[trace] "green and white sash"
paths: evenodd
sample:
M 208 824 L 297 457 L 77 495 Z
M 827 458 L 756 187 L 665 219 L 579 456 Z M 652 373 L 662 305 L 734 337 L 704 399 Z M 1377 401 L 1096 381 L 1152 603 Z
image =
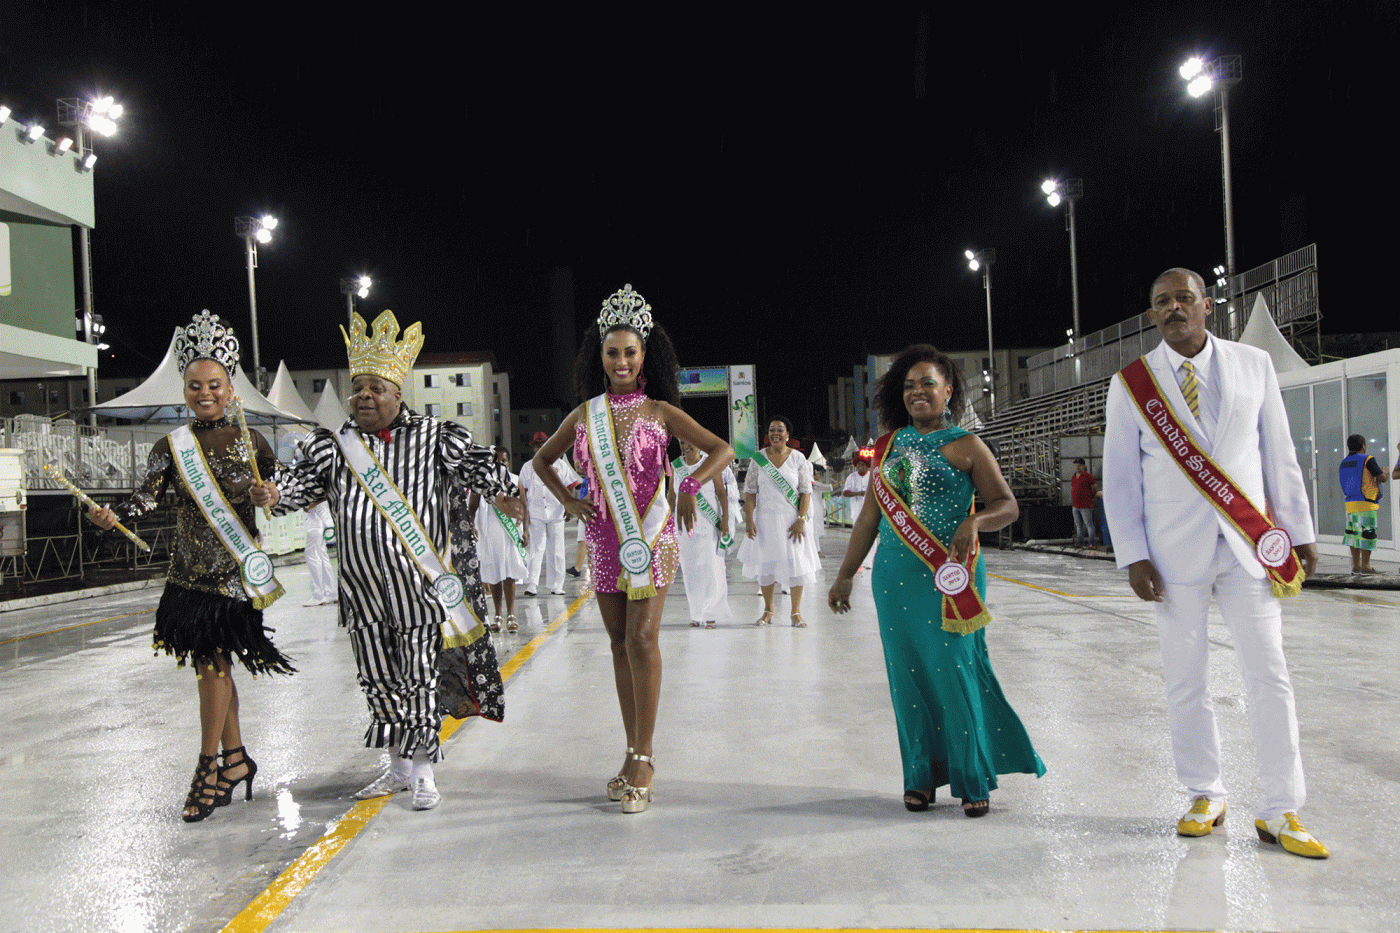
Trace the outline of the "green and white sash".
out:
M 734 543 L 731 535 L 723 532 L 722 524 L 723 520 L 720 512 L 712 501 L 709 483 L 703 485 L 696 497 L 698 511 L 714 525 L 720 534 L 719 541 L 720 550 L 727 549 Z M 677 484 L 691 474 L 694 468 L 686 463 L 681 456 L 672 461 Z
M 179 474 L 201 513 L 220 541 L 240 565 L 242 586 L 255 609 L 263 610 L 286 592 L 275 577 L 271 558 L 259 548 L 259 540 L 249 533 L 210 471 L 201 447 L 188 426 L 180 426 L 169 436 Z
M 796 510 L 800 503 L 799 493 L 780 472 L 778 468 L 769 461 L 762 451 L 758 451 L 752 456 L 752 461 L 760 466 L 774 483 L 779 491 L 786 499 L 791 506 Z
M 663 488 L 659 483 L 644 516 L 639 517 L 619 456 L 609 404 L 605 393 L 590 400 L 588 404 L 588 432 L 590 448 L 600 480 L 602 494 L 606 497 L 619 542 L 619 559 L 623 570 L 616 584 L 626 591 L 628 600 L 649 598 L 657 595 L 651 575 L 652 549 L 663 530 L 671 509 Z
M 405 550 L 431 583 L 431 590 L 446 611 L 456 635 L 445 638 L 445 647 L 458 647 L 469 644 L 485 634 L 485 627 L 472 611 L 462 579 L 442 559 L 416 513 L 354 428 L 345 428 L 333 435 L 356 480 L 402 543 Z
M 493 503 L 491 507 L 497 518 L 505 530 L 510 540 L 516 548 L 520 556 L 528 566 L 529 560 L 528 551 L 523 542 L 522 532 L 519 524 L 499 510 Z

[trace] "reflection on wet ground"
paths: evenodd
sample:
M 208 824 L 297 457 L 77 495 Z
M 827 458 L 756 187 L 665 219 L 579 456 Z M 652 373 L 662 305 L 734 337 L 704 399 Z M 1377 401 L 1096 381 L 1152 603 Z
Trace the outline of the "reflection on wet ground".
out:
M 1050 554 L 990 551 L 992 625 L 987 636 L 996 671 L 1050 770 L 1046 777 L 1003 776 L 989 818 L 973 821 L 942 797 L 923 815 L 903 810 L 898 749 L 868 584 L 857 585 L 854 613 L 838 618 L 825 611 L 824 586 L 811 587 L 803 609 L 811 629 L 756 628 L 757 588 L 730 569 L 735 621 L 713 631 L 690 629 L 681 585 L 673 587 L 664 618 L 665 679 L 657 747 L 656 802 L 647 814 L 623 815 L 601 793 L 623 751 L 607 643 L 595 606 L 586 602 L 509 680 L 506 724 L 467 722 L 450 741 L 438 776 L 444 804 L 422 814 L 395 797 L 269 916 L 268 930 L 445 930 L 494 928 L 683 926 L 1180 930 L 1184 929 L 1389 931 L 1400 928 L 1400 865 L 1380 828 L 1400 807 L 1400 637 L 1400 592 L 1310 589 L 1287 605 L 1285 637 L 1298 702 L 1311 795 L 1305 821 L 1335 852 L 1328 862 L 1308 862 L 1259 843 L 1253 831 L 1254 766 L 1243 694 L 1225 626 L 1213 625 L 1212 679 L 1233 799 L 1225 826 L 1206 839 L 1184 840 L 1170 831 L 1184 803 L 1171 770 L 1154 623 L 1112 564 Z M 149 634 L 157 590 L 0 614 L 0 799 L 4 800 L 0 930 L 221 930 L 352 807 L 351 793 L 375 775 L 381 756 L 360 747 L 365 719 L 350 652 L 332 607 L 302 608 L 309 590 L 303 567 L 279 568 L 289 594 L 267 613 L 278 642 L 303 671 L 293 678 L 238 678 L 245 742 L 260 766 L 253 802 L 237 801 L 198 825 L 177 819 L 198 746 L 194 677 L 151 653 Z M 521 634 L 496 636 L 503 663 L 566 611 L 578 588 L 565 597 L 520 600 Z M 826 573 L 839 564 L 843 533 L 828 531 Z

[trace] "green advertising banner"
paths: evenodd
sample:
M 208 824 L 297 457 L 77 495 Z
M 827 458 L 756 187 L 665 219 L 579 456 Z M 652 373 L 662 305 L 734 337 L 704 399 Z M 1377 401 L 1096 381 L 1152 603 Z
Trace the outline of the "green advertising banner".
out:
M 756 418 L 755 373 L 753 365 L 733 365 L 728 368 L 728 390 L 730 405 L 730 442 L 738 459 L 750 458 L 758 451 Z

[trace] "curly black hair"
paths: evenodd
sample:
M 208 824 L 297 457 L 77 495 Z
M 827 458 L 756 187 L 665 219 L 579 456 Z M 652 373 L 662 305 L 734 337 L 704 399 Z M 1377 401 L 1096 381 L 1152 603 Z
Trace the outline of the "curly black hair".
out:
M 793 422 L 788 418 L 781 414 L 776 414 L 767 418 L 764 424 L 763 434 L 766 442 L 766 438 L 768 427 L 775 421 L 779 421 L 783 423 L 790 438 L 795 434 Z
M 960 416 L 965 396 L 964 384 L 956 362 L 931 344 L 915 344 L 905 349 L 893 360 L 889 369 L 876 385 L 875 406 L 882 426 L 887 430 L 895 430 L 911 424 L 911 420 L 903 400 L 903 384 L 908 373 L 915 364 L 922 362 L 932 362 L 953 389 L 944 413 L 945 421 L 954 422 Z
M 645 392 L 650 398 L 662 400 L 678 407 L 681 403 L 678 380 L 679 363 L 673 344 L 661 324 L 654 324 L 648 336 L 643 342 L 645 356 L 641 375 L 646 379 Z M 601 357 L 602 339 L 609 333 L 624 330 L 640 335 L 635 328 L 621 324 L 613 326 L 601 334 L 596 321 L 587 329 L 575 360 L 574 375 L 575 391 L 579 401 L 583 402 L 607 390 L 608 383 Z

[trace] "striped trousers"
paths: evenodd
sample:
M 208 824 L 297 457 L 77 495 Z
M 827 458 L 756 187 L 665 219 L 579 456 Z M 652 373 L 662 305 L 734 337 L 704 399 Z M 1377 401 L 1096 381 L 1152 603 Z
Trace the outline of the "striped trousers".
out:
M 348 631 L 358 671 L 358 682 L 366 698 L 371 718 L 365 739 L 366 747 L 389 748 L 405 759 L 421 748 L 436 762 L 442 758 L 439 736 L 441 721 L 436 695 L 438 673 L 436 663 L 441 646 L 441 627 L 437 623 L 405 628 L 400 620 L 356 620 Z

